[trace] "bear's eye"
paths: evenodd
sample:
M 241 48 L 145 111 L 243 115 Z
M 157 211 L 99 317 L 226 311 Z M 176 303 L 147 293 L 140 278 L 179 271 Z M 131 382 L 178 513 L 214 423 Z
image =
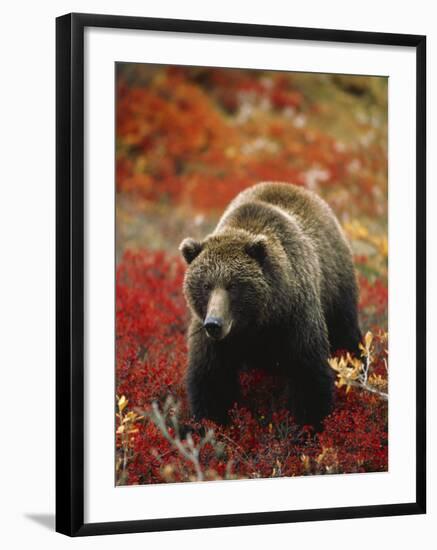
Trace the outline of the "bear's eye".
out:
M 207 291 L 211 290 L 212 286 L 212 284 L 210 282 L 206 281 L 203 284 L 203 289 Z

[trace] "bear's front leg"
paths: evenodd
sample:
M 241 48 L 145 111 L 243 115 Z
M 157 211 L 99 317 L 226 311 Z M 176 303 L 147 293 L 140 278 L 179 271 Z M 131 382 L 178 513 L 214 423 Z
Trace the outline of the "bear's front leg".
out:
M 187 384 L 188 394 L 191 411 L 196 420 L 209 419 L 225 425 L 229 422 L 228 411 L 239 398 L 239 388 L 238 371 L 234 362 L 227 351 L 223 343 L 213 341 L 198 327 L 189 334 L 189 356 L 187 376 Z
M 298 423 L 312 425 L 316 431 L 321 431 L 323 420 L 332 412 L 333 406 L 333 397 L 334 381 L 328 364 L 326 358 L 320 357 L 315 358 L 310 356 L 306 357 L 301 357 L 293 364 L 293 375 L 290 381 L 290 407 Z
M 312 425 L 316 431 L 321 431 L 323 420 L 332 412 L 334 395 L 334 378 L 332 370 L 328 364 L 329 346 L 325 332 L 320 327 L 318 331 L 310 332 L 311 338 L 300 338 L 290 345 L 293 349 L 289 349 L 290 357 L 288 377 L 289 381 L 289 395 L 290 409 L 298 423 Z

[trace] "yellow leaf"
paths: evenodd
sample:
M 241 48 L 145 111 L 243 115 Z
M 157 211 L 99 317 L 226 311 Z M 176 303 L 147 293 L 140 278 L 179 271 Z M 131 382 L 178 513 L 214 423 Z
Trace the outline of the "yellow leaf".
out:
M 368 331 L 365 336 L 365 344 L 367 349 L 369 349 L 371 345 L 373 340 L 373 336 L 371 332 L 369 331 Z
M 118 407 L 120 411 L 121 413 L 127 405 L 128 401 L 124 395 L 118 400 Z

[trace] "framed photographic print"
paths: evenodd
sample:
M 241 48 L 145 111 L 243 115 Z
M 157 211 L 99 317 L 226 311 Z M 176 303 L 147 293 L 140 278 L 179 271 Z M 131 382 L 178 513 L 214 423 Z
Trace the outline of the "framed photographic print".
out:
M 70 13 L 57 19 L 57 408 L 57 531 L 73 536 L 425 513 L 425 40 L 423 36 Z

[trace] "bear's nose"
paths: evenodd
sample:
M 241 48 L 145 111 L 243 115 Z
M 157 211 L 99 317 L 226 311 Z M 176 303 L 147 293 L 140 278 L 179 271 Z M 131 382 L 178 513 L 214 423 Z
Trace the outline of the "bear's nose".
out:
M 207 317 L 204 323 L 204 327 L 208 335 L 213 338 L 218 338 L 221 334 L 223 323 L 222 319 L 217 317 Z

